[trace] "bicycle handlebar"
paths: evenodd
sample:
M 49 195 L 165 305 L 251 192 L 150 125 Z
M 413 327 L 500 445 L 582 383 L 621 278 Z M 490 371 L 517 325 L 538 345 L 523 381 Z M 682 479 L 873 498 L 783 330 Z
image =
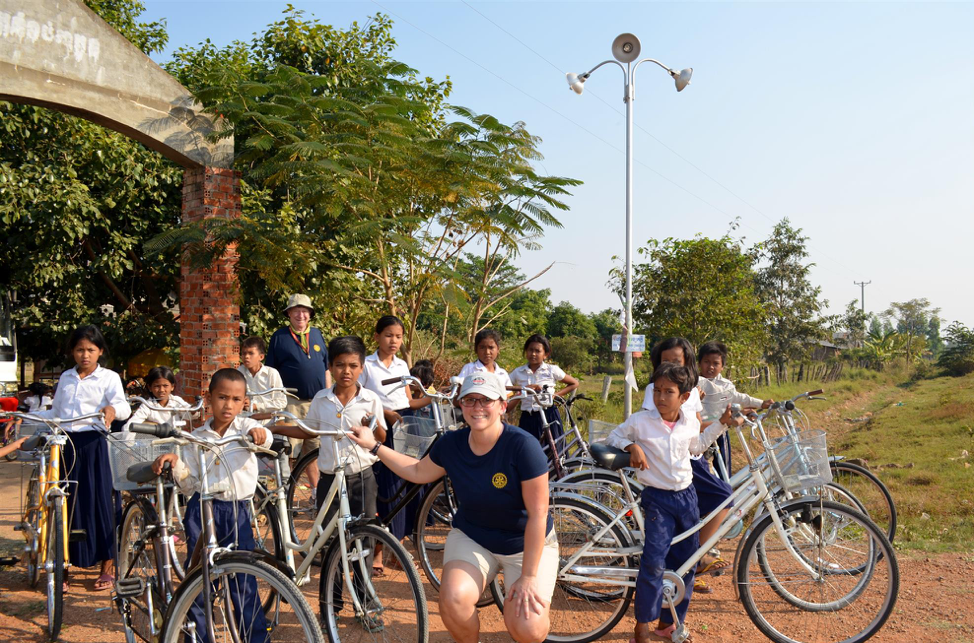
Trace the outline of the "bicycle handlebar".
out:
M 459 378 L 451 377 L 451 387 L 449 393 L 429 393 L 418 378 L 410 375 L 384 379 L 381 381 L 381 385 L 386 386 L 397 383 L 400 383 L 393 391 L 397 390 L 411 384 L 415 384 L 425 397 L 436 400 L 452 401 L 456 396 L 459 390 L 459 387 L 462 382 Z
M 305 431 L 314 435 L 323 436 L 329 436 L 338 439 L 346 437 L 346 432 L 341 430 L 329 429 L 314 429 L 309 426 L 303 421 L 291 413 L 283 411 L 277 411 L 272 413 L 272 419 L 282 418 L 288 421 L 289 424 L 293 424 Z M 369 424 L 369 429 L 374 431 L 378 421 L 378 416 L 376 415 L 371 417 Z
M 255 443 L 249 434 L 238 434 L 215 439 L 202 438 L 167 424 L 134 423 L 129 427 L 131 432 L 148 435 L 153 435 L 161 441 L 195 444 L 207 448 L 220 447 L 235 443 L 239 443 L 249 450 L 263 453 L 276 454 L 273 450 L 267 449 Z
M 189 407 L 164 407 L 158 406 L 147 400 L 138 396 L 132 396 L 127 399 L 128 402 L 138 402 L 146 406 L 149 410 L 172 413 L 178 413 L 182 412 L 189 413 L 195 413 L 203 409 L 204 403 L 202 397 L 197 397 L 194 405 Z
M 46 418 L 29 413 L 11 412 L 0 412 L 0 418 L 7 417 L 29 420 L 34 422 L 58 425 L 59 429 L 61 424 L 78 422 L 84 420 L 104 417 L 100 411 L 71 418 Z
M 247 391 L 247 397 L 257 397 L 270 394 L 272 393 L 281 392 L 288 396 L 298 399 L 296 394 L 297 390 L 296 388 L 280 387 L 275 387 L 260 391 Z

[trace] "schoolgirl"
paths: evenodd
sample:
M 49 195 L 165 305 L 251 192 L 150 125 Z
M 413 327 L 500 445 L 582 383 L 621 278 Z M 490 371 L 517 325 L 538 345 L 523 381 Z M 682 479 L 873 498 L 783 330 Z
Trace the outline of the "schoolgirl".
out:
M 547 387 L 548 392 L 563 397 L 578 387 L 578 380 L 566 374 L 559 366 L 547 363 L 551 355 L 551 348 L 549 340 L 541 334 L 534 334 L 524 343 L 524 355 L 527 363 L 513 370 L 510 377 L 514 385 L 525 387 L 541 392 Z M 542 413 L 547 420 L 553 439 L 557 440 L 564 432 L 560 414 L 555 404 L 543 409 L 531 396 L 521 401 L 521 413 L 519 426 L 541 441 L 543 428 Z M 566 385 L 560 390 L 556 390 L 556 385 L 562 382 Z

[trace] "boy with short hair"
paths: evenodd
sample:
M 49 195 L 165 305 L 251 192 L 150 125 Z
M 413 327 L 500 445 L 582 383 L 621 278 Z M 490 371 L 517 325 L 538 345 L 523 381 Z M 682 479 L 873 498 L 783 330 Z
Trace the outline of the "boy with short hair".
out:
M 380 445 L 385 441 L 386 429 L 382 404 L 378 395 L 359 383 L 366 357 L 366 348 L 361 338 L 354 336 L 333 338 L 328 346 L 329 370 L 334 386 L 319 391 L 313 399 L 304 422 L 314 429 L 339 429 L 347 433 L 351 427 L 367 426 L 373 416 L 378 420 L 373 435 Z M 376 454 L 365 450 L 345 436 L 338 443 L 340 462 L 335 462 L 330 439 L 322 442 L 317 461 L 320 476 L 317 487 L 316 504 L 319 510 L 334 480 L 336 467 L 343 465 L 346 473 L 346 483 L 351 516 L 364 515 L 366 519 L 375 518 L 377 487 L 372 465 L 379 460 Z M 314 437 L 297 427 L 278 425 L 272 428 L 276 434 L 302 439 Z M 338 507 L 338 497 L 329 507 L 323 524 L 327 524 Z M 341 608 L 341 588 L 339 580 L 335 590 L 335 608 Z M 326 608 L 325 588 L 320 586 L 319 599 L 322 609 Z M 355 582 L 361 584 L 359 565 L 353 566 Z M 366 628 L 380 627 L 380 623 L 367 623 Z M 324 582 L 325 574 L 321 574 L 321 581 Z M 370 553 L 369 567 L 373 561 Z
M 238 368 L 245 378 L 248 391 L 254 392 L 267 390 L 273 388 L 283 388 L 283 383 L 280 374 L 275 368 L 263 364 L 267 351 L 266 344 L 262 338 L 255 336 L 249 336 L 242 341 L 240 351 L 242 364 Z M 265 421 L 270 419 L 274 411 L 283 410 L 287 405 L 287 399 L 284 392 L 280 391 L 260 396 L 254 396 L 251 400 L 252 420 Z
M 193 454 L 184 461 L 174 453 L 160 455 L 153 464 L 153 469 L 158 475 L 166 464 L 171 465 L 174 479 L 184 494 L 191 495 L 183 517 L 188 551 L 191 559 L 201 532 L 201 509 L 199 491 L 204 473 L 210 487 L 227 482 L 227 490 L 216 493 L 212 504 L 214 524 L 218 544 L 223 547 L 236 543 L 236 549 L 251 551 L 255 548 L 248 500 L 255 494 L 259 466 L 255 454 L 235 443 L 209 452 L 207 471 L 201 472 L 195 450 L 186 452 Z M 247 398 L 246 379 L 237 369 L 222 368 L 212 376 L 206 396 L 206 403 L 212 416 L 191 434 L 202 438 L 217 439 L 230 435 L 249 435 L 254 443 L 267 448 L 271 446 L 273 435 L 256 421 L 249 418 L 239 417 Z M 236 594 L 233 601 L 242 632 L 268 632 L 268 626 L 253 577 L 248 575 L 243 583 L 234 585 L 230 592 Z M 199 632 L 206 632 L 201 594 L 190 610 Z M 249 639 L 256 643 L 260 637 Z
M 702 400 L 704 421 L 713 420 L 720 416 L 728 404 L 738 404 L 743 408 L 767 408 L 774 402 L 771 398 L 764 400 L 739 392 L 733 382 L 723 377 L 721 373 L 727 362 L 728 349 L 724 343 L 717 341 L 711 341 L 702 345 L 698 352 L 698 362 L 700 377 L 698 384 L 705 395 Z M 732 473 L 729 435 L 724 434 L 717 440 L 728 474 Z

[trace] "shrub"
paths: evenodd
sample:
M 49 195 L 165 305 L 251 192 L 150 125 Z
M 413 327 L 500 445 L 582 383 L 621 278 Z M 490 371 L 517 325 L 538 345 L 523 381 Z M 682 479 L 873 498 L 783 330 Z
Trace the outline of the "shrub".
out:
M 945 347 L 937 363 L 948 375 L 959 376 L 974 372 L 974 332 L 959 322 L 954 322 L 947 329 L 945 333 Z

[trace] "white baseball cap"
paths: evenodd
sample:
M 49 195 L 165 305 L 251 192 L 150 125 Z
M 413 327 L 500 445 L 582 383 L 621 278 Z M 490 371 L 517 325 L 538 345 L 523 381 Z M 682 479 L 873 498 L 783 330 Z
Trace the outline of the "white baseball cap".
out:
M 473 393 L 480 394 L 491 400 L 502 399 L 506 399 L 507 395 L 505 388 L 500 380 L 495 374 L 487 372 L 479 372 L 470 375 L 464 378 L 459 395 L 459 399 Z

